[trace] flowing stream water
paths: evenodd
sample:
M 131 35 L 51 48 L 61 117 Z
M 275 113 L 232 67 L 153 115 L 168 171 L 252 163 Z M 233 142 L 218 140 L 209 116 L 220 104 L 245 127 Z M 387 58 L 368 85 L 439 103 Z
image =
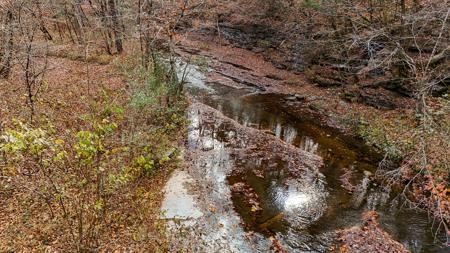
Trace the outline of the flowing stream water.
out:
M 204 83 L 196 73 L 194 80 L 190 80 L 190 94 L 198 101 L 215 109 L 244 126 L 256 129 L 267 134 L 276 136 L 284 142 L 321 157 L 324 164 L 320 168 L 320 178 L 299 180 L 286 172 L 287 160 L 275 157 L 270 159 L 252 158 L 243 159 L 238 156 L 226 154 L 221 151 L 227 144 L 227 138 L 234 133 L 225 127 L 207 126 L 190 116 L 191 123 L 190 142 L 187 149 L 195 149 L 199 136 L 208 131 L 212 133 L 209 139 L 202 139 L 203 149 L 211 154 L 211 150 L 217 150 L 206 162 L 214 165 L 203 165 L 205 178 L 212 177 L 211 188 L 219 193 L 208 198 L 215 198 L 217 203 L 229 203 L 231 211 L 224 207 L 224 216 L 217 221 L 221 229 L 209 229 L 201 238 L 206 241 L 206 245 L 220 237 L 225 239 L 225 243 L 233 244 L 229 251 L 236 252 L 265 252 L 268 238 L 275 238 L 291 252 L 327 252 L 332 242 L 330 238 L 336 230 L 360 225 L 362 213 L 373 209 L 379 213 L 379 221 L 383 229 L 413 252 L 449 252 L 435 243 L 427 214 L 407 209 L 395 198 L 396 194 L 370 180 L 382 157 L 373 149 L 356 140 L 346 136 L 334 129 L 322 125 L 309 115 L 293 115 L 283 109 L 286 102 L 284 95 L 259 93 L 257 89 L 237 89 L 216 83 Z M 205 210 L 193 207 L 202 201 L 193 190 L 191 194 L 188 189 L 196 187 L 179 187 L 196 181 L 196 176 L 184 171 L 176 172 L 166 188 L 167 195 L 162 207 L 168 218 L 179 218 L 192 221 L 205 214 Z M 250 232 L 257 238 L 256 247 L 248 246 L 241 238 Z M 244 169 L 232 169 L 238 167 Z

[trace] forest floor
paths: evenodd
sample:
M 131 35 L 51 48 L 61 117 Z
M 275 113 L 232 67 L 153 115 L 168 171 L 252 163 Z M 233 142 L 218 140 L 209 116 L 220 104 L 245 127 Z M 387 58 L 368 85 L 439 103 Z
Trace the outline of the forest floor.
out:
M 130 79 L 134 58 L 126 55 L 115 57 L 101 54 L 95 55 L 85 63 L 82 50 L 77 47 L 57 45 L 52 51 L 54 56 L 49 56 L 43 83 L 35 97 L 35 109 L 33 123 L 29 125 L 30 115 L 30 108 L 27 102 L 27 93 L 19 67 L 15 68 L 10 79 L 0 81 L 0 130 L 15 129 L 15 122 L 23 122 L 29 126 L 41 129 L 54 128 L 50 133 L 69 145 L 76 141 L 75 132 L 91 130 L 97 121 L 106 122 L 113 119 L 118 125 L 118 133 L 107 140 L 108 144 L 119 150 L 125 146 L 127 150 L 133 150 L 129 154 L 119 152 L 117 158 L 105 160 L 103 164 L 111 175 L 134 166 L 133 153 L 137 156 L 142 150 L 141 145 L 159 148 L 154 154 L 163 153 L 183 145 L 185 136 L 182 130 L 185 124 L 178 120 L 183 120 L 184 106 L 179 107 L 180 118 L 175 117 L 178 109 L 160 110 L 149 104 L 135 109 L 133 103 L 133 92 L 137 89 L 132 85 L 138 81 Z M 163 194 L 162 190 L 173 168 L 177 167 L 180 161 L 159 162 L 157 169 L 150 177 L 142 175 L 140 171 L 132 172 L 126 176 L 134 179 L 116 189 L 116 193 L 112 195 L 103 209 L 106 214 L 94 228 L 85 224 L 83 239 L 78 239 L 73 230 L 77 230 L 74 219 L 79 211 L 76 202 L 85 201 L 86 222 L 94 218 L 91 207 L 93 197 L 87 188 L 83 199 L 78 199 L 81 193 L 73 188 L 83 180 L 78 176 L 72 179 L 72 167 L 64 168 L 69 171 L 64 175 L 57 175 L 55 170 L 54 180 L 68 195 L 63 197 L 69 217 L 65 217 L 56 202 L 51 204 L 51 212 L 36 193 L 47 192 L 48 184 L 40 185 L 41 178 L 38 173 L 34 179 L 23 177 L 19 174 L 10 174 L 7 169 L 10 165 L 0 163 L 2 169 L 0 195 L 0 252 L 60 251 L 73 250 L 79 247 L 97 247 L 105 251 L 135 251 L 163 249 L 166 245 L 164 221 L 160 220 L 160 208 Z M 138 133 L 145 143 L 128 143 L 127 138 Z M 120 116 L 104 118 L 106 114 L 116 113 Z M 71 161 L 69 166 L 76 166 L 76 161 Z

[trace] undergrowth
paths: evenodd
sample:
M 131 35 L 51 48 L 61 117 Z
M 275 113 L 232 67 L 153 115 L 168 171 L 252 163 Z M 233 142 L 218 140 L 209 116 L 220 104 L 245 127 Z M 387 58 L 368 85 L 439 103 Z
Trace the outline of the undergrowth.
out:
M 74 93 L 85 88 L 76 83 L 66 85 L 67 89 L 57 93 L 75 113 L 65 116 L 50 112 L 57 107 L 40 104 L 42 113 L 35 122 L 31 123 L 24 118 L 14 118 L 21 114 L 10 111 L 3 121 L 4 128 L 0 129 L 0 183 L 1 220 L 7 221 L 0 226 L 0 251 L 68 251 L 129 250 L 164 250 L 166 243 L 164 237 L 165 232 L 159 217 L 159 203 L 162 197 L 161 189 L 167 176 L 172 169 L 180 165 L 178 144 L 182 142 L 186 122 L 184 117 L 185 101 L 177 80 L 165 64 L 155 62 L 151 70 L 142 69 L 131 57 L 116 58 L 114 69 L 119 68 L 127 84 L 121 88 L 107 89 L 95 82 L 95 88 L 89 87 L 89 95 L 65 97 L 71 88 Z M 85 110 L 76 107 L 76 103 L 81 98 L 90 107 Z M 58 126 L 71 126 L 62 128 Z

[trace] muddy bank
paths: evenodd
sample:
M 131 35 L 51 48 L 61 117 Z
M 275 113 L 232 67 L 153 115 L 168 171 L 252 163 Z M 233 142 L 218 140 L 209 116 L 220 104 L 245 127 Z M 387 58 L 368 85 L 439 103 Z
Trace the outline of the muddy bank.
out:
M 253 23 L 233 22 L 230 20 L 224 20 L 215 27 L 204 27 L 196 31 L 202 36 L 216 36 L 222 38 L 222 43 L 229 44 L 233 46 L 243 48 L 259 54 L 263 56 L 265 60 L 269 62 L 279 69 L 291 71 L 298 73 L 303 72 L 308 66 L 304 56 L 307 43 L 305 39 L 301 40 L 293 38 L 292 34 L 288 34 L 287 31 L 294 32 L 289 29 L 271 26 L 263 23 Z

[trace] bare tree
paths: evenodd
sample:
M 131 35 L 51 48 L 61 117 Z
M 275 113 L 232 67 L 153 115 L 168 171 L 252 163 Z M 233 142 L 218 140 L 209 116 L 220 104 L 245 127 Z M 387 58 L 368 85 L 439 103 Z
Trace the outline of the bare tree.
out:
M 39 6 L 39 2 L 17 1 L 11 6 L 10 13 L 10 20 L 16 20 L 15 24 L 17 25 L 10 29 L 16 29 L 17 31 L 10 32 L 11 38 L 13 34 L 18 43 L 16 59 L 20 66 L 23 74 L 23 81 L 26 91 L 27 96 L 26 103 L 30 110 L 30 122 L 33 122 L 36 110 L 36 99 L 41 89 L 43 82 L 45 73 L 47 69 L 47 52 L 43 52 L 48 49 L 47 40 L 51 39 L 51 35 L 44 32 L 43 34 L 44 42 L 37 42 L 38 34 L 43 31 L 42 15 L 35 14 L 36 10 L 34 7 Z

